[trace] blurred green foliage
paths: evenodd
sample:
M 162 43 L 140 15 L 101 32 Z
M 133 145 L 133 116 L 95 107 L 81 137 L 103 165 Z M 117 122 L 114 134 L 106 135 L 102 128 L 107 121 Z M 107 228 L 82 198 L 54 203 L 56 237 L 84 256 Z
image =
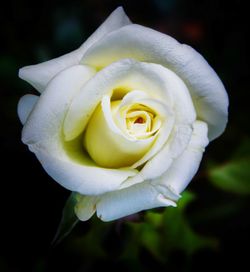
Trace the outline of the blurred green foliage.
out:
M 214 164 L 214 166 L 210 166 L 208 170 L 208 174 L 209 180 L 218 188 L 230 192 L 246 196 L 250 194 L 250 139 L 245 139 L 236 149 L 230 159 L 226 162 L 221 165 Z
M 168 261 L 168 257 L 171 252 L 179 250 L 188 256 L 190 256 L 200 249 L 205 247 L 214 248 L 217 243 L 215 239 L 202 236 L 194 232 L 187 220 L 184 212 L 189 203 L 194 199 L 194 194 L 186 191 L 179 202 L 177 208 L 170 207 L 166 209 L 161 213 L 156 213 L 148 210 L 145 215 L 144 221 L 139 224 L 137 223 L 130 223 L 131 229 L 138 241 L 138 246 L 144 246 L 151 254 L 164 263 Z
M 250 158 L 246 158 L 248 159 L 237 160 L 233 160 L 229 162 L 224 165 L 215 167 L 209 171 L 209 177 L 212 183 L 219 188 L 229 192 L 236 193 L 244 195 L 249 195 L 250 193 L 250 173 L 249 169 L 250 165 Z

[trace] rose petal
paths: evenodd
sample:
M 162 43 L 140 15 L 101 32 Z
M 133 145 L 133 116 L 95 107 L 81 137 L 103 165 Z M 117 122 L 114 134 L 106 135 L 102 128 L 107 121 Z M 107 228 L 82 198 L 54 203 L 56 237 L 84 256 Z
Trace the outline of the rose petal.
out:
M 181 124 L 187 124 L 185 125 L 192 124 L 196 119 L 196 113 L 193 102 L 188 89 L 187 87 L 180 77 L 178 76 L 170 70 L 166 68 L 163 69 L 162 74 L 169 83 L 168 88 L 168 89 L 171 93 L 173 97 L 173 111 L 175 114 L 176 123 Z
M 207 132 L 207 124 L 201 121 L 196 121 L 193 126 L 193 131 L 191 139 L 187 148 L 178 158 L 174 160 L 171 166 L 161 178 L 154 181 L 153 184 L 156 185 L 163 185 L 169 188 L 174 192 L 178 194 L 182 192 L 186 187 L 189 183 L 197 171 L 199 167 L 202 157 L 204 150 L 208 143 Z
M 75 213 L 79 220 L 84 221 L 85 221 L 91 218 L 91 216 L 95 213 L 96 209 L 96 202 L 98 201 L 98 197 L 92 196 L 88 196 L 78 195 L 77 198 L 77 203 L 74 210 L 75 210 Z
M 118 189 L 121 183 L 129 177 L 135 175 L 137 171 L 128 169 L 114 169 L 102 168 L 97 166 L 89 161 L 85 160 L 85 164 L 73 161 L 70 157 L 66 157 L 67 153 L 63 153 L 63 149 L 54 150 L 49 153 L 43 150 L 47 147 L 41 146 L 38 147 L 34 146 L 30 146 L 30 150 L 35 153 L 38 159 L 47 173 L 55 180 L 64 187 L 69 190 L 77 192 L 83 195 L 97 195 L 101 194 Z
M 144 179 L 153 179 L 161 175 L 167 170 L 173 159 L 179 156 L 187 146 L 190 140 L 190 139 L 192 132 L 191 127 L 187 125 L 183 125 L 181 126 L 177 126 L 175 127 L 170 139 L 167 144 L 163 147 L 161 151 L 154 156 L 145 166 L 141 171 L 140 175 L 142 175 Z
M 122 97 L 122 100 L 117 109 L 115 115 L 114 113 L 114 118 L 115 122 L 118 126 L 121 131 L 126 134 L 128 133 L 127 129 L 126 114 L 127 111 L 125 109 L 125 111 L 121 108 L 124 107 L 126 105 L 128 106 L 132 104 L 136 101 L 138 101 L 138 99 L 148 97 L 148 96 L 145 92 L 137 90 L 133 90 L 129 92 Z M 113 95 L 112 96 L 113 98 Z
M 24 127 L 22 134 L 22 138 L 23 142 L 27 144 L 34 143 L 45 140 L 61 133 L 61 127 L 64 117 L 73 98 L 83 85 L 95 74 L 95 70 L 90 67 L 82 65 L 77 65 L 63 71 L 56 76 L 50 83 L 43 94 L 40 97 L 35 109 L 30 116 L 30 117 Z
M 207 123 L 209 128 L 209 139 L 211 140 L 219 136 L 224 130 L 227 122 L 228 98 L 224 86 L 214 71 L 200 54 L 190 47 L 179 43 L 174 39 L 166 35 L 145 27 L 133 24 L 122 28 L 107 35 L 101 40 L 95 44 L 86 52 L 80 63 L 88 64 L 100 68 L 104 67 L 115 61 L 124 58 L 133 58 L 137 60 L 161 64 L 173 71 L 184 81 L 188 88 L 194 101 L 196 110 L 199 118 Z
M 97 203 L 97 215 L 101 220 L 105 221 L 109 221 L 117 219 L 134 213 L 153 208 L 157 207 L 176 206 L 175 200 L 170 199 L 166 198 L 163 194 L 159 193 L 156 189 L 147 182 L 143 182 L 143 183 L 132 186 L 128 188 L 113 192 L 108 193 L 102 196 Z
M 92 161 L 83 155 L 80 149 L 67 151 L 61 135 L 64 118 L 70 103 L 75 94 L 79 91 L 81 87 L 96 72 L 89 67 L 78 65 L 67 69 L 58 74 L 48 85 L 46 89 L 41 96 L 24 127 L 22 138 L 23 142 L 29 145 L 30 150 L 34 152 L 48 174 L 64 187 L 72 191 L 78 192 L 81 194 L 101 194 L 118 188 L 123 181 L 128 177 L 133 175 L 138 171 L 122 169 L 115 170 L 97 167 Z M 77 152 L 81 154 L 80 160 L 77 159 L 79 155 Z
M 138 161 L 132 166 L 136 168 L 146 162 L 154 156 L 162 148 L 167 141 L 170 134 L 172 130 L 174 123 L 174 117 L 172 112 L 165 106 L 165 108 L 164 109 L 164 104 L 157 102 L 153 100 L 147 102 L 150 106 L 150 104 L 155 105 L 151 108 L 156 109 L 158 106 L 158 110 L 161 114 L 164 119 L 163 118 L 163 123 L 159 131 L 159 133 L 156 140 L 154 144 L 146 154 Z
M 43 92 L 46 86 L 51 79 L 57 74 L 61 71 L 71 66 L 78 64 L 80 60 L 86 51 L 88 49 L 97 41 L 99 40 L 108 33 L 109 33 L 131 23 L 129 19 L 125 13 L 122 7 L 118 7 L 115 11 L 113 11 L 110 15 L 104 22 L 83 44 L 80 48 L 67 54 L 57 58 L 35 65 L 28 66 L 24 67 L 19 70 L 19 77 L 25 80 L 31 84 L 35 88 L 40 92 Z
M 126 188 L 132 185 L 143 182 L 144 180 L 155 179 L 165 173 L 171 165 L 174 159 L 181 155 L 188 145 L 192 134 L 192 130 L 190 125 L 178 125 L 180 126 L 175 126 L 170 137 L 167 143 L 153 158 L 149 160 L 138 174 L 134 177 L 130 177 L 122 184 L 121 188 Z
M 26 124 L 25 123 L 28 118 L 30 114 L 33 109 L 34 105 L 35 105 L 39 98 L 39 96 L 29 94 L 22 96 L 18 103 L 17 112 L 18 112 L 18 116 L 22 124 Z
M 175 39 L 149 28 L 134 24 L 123 27 L 118 30 L 108 34 L 102 39 L 96 43 L 86 52 L 80 63 L 89 64 L 100 69 L 107 66 L 112 63 L 120 59 L 131 58 L 140 61 L 148 61 L 152 63 L 165 63 L 166 56 L 171 55 L 179 44 Z M 175 60 L 178 62 L 178 59 Z M 171 59 L 173 60 L 173 56 Z
M 114 122 L 113 117 L 111 112 L 110 97 L 108 96 L 104 96 L 101 105 L 97 109 L 89 122 L 85 135 L 85 145 L 88 152 L 95 162 L 100 166 L 112 168 L 127 167 L 131 165 L 145 154 L 152 144 L 155 138 L 156 137 L 149 137 L 151 138 L 137 140 L 125 134 L 118 128 Z
M 110 65 L 97 73 L 81 90 L 79 94 L 74 99 L 66 116 L 64 124 L 64 133 L 66 140 L 71 140 L 78 136 L 83 131 L 96 107 L 104 95 L 110 95 L 114 89 L 124 87 L 131 90 L 140 90 L 157 99 L 164 100 L 164 103 L 171 106 L 173 104 L 172 95 L 168 89 L 169 85 L 169 82 L 161 73 L 164 68 L 159 65 L 154 64 L 137 62 L 131 59 L 123 59 Z
M 191 130 L 189 125 L 193 123 L 196 119 L 196 115 L 192 101 L 190 95 L 186 86 L 180 78 L 170 70 L 159 65 L 153 65 L 165 80 L 165 87 L 174 98 L 173 101 L 173 110 L 175 114 L 174 119 L 171 113 L 164 114 L 167 118 L 167 122 L 164 123 L 160 133 L 157 140 L 154 145 L 145 156 L 132 166 L 137 167 L 142 164 L 149 160 L 153 156 L 161 149 L 168 138 L 173 126 L 173 123 L 175 120 L 176 128 L 178 128 L 178 132 L 184 140 L 180 144 L 180 137 L 175 135 L 178 140 L 178 148 L 182 151 L 176 152 L 179 154 L 183 151 L 188 142 L 191 134 Z M 156 164 L 155 165 L 158 170 L 157 170 L 152 167 L 152 172 L 155 175 L 159 175 L 165 171 L 168 164 L 160 163 L 156 158 L 143 168 L 145 169 L 139 175 L 145 175 L 145 178 L 151 178 L 152 174 L 149 174 L 152 165 Z M 163 151 L 160 156 L 162 162 L 170 162 L 175 156 L 167 151 Z M 134 98 L 131 91 L 131 93 L 128 93 L 128 102 L 133 101 Z M 154 108 L 161 109 L 160 105 Z M 169 156 L 171 156 L 171 160 L 169 160 Z M 158 171 L 160 167 L 162 171 Z M 139 180 L 134 177 L 133 179 Z M 166 153 L 170 153 L 167 156 Z

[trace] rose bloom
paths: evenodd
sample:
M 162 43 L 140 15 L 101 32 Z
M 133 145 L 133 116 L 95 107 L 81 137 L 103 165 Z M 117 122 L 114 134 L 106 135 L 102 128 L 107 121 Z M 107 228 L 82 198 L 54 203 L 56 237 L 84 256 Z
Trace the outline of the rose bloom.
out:
M 73 52 L 52 60 L 20 69 L 19 76 L 28 82 L 40 92 L 40 96 L 28 94 L 21 98 L 18 105 L 18 114 L 23 125 L 22 140 L 36 156 L 47 173 L 61 185 L 77 194 L 75 212 L 79 220 L 87 220 L 96 212 L 98 217 L 104 221 L 109 221 L 144 210 L 157 207 L 175 206 L 180 194 L 186 187 L 197 171 L 205 148 L 209 142 L 217 137 L 224 131 L 227 121 L 228 98 L 222 83 L 214 71 L 202 56 L 189 46 L 181 44 L 172 37 L 143 26 L 132 24 L 121 7 L 116 9 L 83 45 Z

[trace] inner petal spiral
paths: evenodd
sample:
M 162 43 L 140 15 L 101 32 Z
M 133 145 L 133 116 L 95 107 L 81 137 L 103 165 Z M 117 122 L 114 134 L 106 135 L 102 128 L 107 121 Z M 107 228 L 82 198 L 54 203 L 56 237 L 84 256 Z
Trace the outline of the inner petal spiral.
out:
M 97 107 L 90 120 L 85 133 L 84 141 L 84 145 L 90 156 L 98 165 L 109 168 L 118 167 L 127 167 L 132 165 L 143 157 L 151 147 L 155 140 L 158 132 L 161 126 L 162 118 L 157 114 L 155 110 L 150 107 L 145 103 L 135 102 L 131 100 L 129 103 L 124 103 L 124 99 L 126 96 L 121 100 L 112 101 L 111 97 L 107 95 L 103 97 L 102 101 Z

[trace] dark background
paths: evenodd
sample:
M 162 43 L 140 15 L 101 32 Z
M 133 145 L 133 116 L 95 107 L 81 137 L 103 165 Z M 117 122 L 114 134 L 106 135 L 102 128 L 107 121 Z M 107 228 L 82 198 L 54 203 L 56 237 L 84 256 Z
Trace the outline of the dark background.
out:
M 248 9 L 244 1 L 219 1 L 213 0 L 199 1 L 163 0 L 125 1 L 93 0 L 71 1 L 27 1 L 9 0 L 1 8 L 0 98 L 1 124 L 0 142 L 1 158 L 1 196 L 0 271 L 95 271 L 100 264 L 102 269 L 125 271 L 197 271 L 242 269 L 248 262 L 249 255 L 250 159 L 249 120 L 249 62 L 247 51 Z M 118 5 L 122 5 L 132 21 L 171 35 L 181 42 L 191 45 L 205 57 L 221 78 L 228 92 L 230 100 L 229 122 L 226 132 L 218 139 L 210 144 L 205 154 L 200 170 L 188 188 L 189 192 L 184 197 L 183 203 L 184 208 L 157 209 L 111 223 L 104 223 L 94 218 L 87 222 L 79 223 L 70 235 L 58 246 L 52 247 L 51 242 L 56 231 L 64 204 L 69 192 L 58 185 L 46 174 L 34 156 L 20 141 L 20 136 L 22 127 L 17 117 L 16 110 L 18 99 L 26 93 L 35 93 L 31 86 L 17 78 L 18 69 L 23 66 L 44 61 L 76 49 Z

